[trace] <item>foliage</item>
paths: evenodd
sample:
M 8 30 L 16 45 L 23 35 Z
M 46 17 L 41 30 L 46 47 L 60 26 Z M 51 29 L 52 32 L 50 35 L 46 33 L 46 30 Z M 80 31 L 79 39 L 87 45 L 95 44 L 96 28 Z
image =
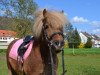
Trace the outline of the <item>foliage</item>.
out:
M 9 28 L 11 29 L 9 30 L 12 30 L 17 31 L 18 35 L 18 37 L 24 37 L 26 35 L 31 33 L 32 31 L 31 27 L 32 29 L 32 22 L 34 21 L 34 17 L 33 14 L 37 8 L 37 4 L 33 1 L 35 0 L 6 0 L 8 1 L 4 0 L 1 0 L 0 3 L 1 6 L 2 4 L 2 7 L 0 7 L 1 10 L 5 10 L 5 14 L 2 16 L 7 16 L 5 17 L 10 18 L 13 20 L 9 23 L 11 24 Z
M 71 23 L 68 24 L 70 25 L 66 25 L 64 31 L 66 32 L 65 39 L 67 39 L 69 47 L 70 48 L 74 48 L 72 47 L 77 48 L 78 48 L 79 45 L 81 41 L 81 39 L 76 28 L 75 31 Z
M 77 30 L 76 28 L 75 30 L 74 30 L 69 33 L 68 42 L 69 48 L 78 48 L 79 44 L 81 43 L 81 39 Z
M 64 30 L 65 34 L 66 32 L 65 39 L 66 41 L 67 39 L 70 35 L 70 31 L 71 33 L 73 31 L 73 27 L 71 23 L 67 24 L 69 25 L 65 25 Z
M 12 17 L 10 18 L 14 17 L 12 18 L 23 19 L 27 19 L 28 18 L 29 19 L 34 17 L 32 16 L 34 11 L 36 10 L 37 6 L 37 4 L 33 1 L 35 0 L 0 0 L 0 5 L 3 7 L 0 7 L 0 8 L 3 12 L 5 9 L 5 13 L 4 11 L 5 14 L 2 14 L 7 17 Z
M 92 47 L 92 43 L 91 38 L 88 37 L 87 41 L 84 47 L 87 48 L 91 48 Z
M 12 21 L 8 18 L 6 17 L 0 17 L 0 28 L 1 30 L 6 29 L 10 30 L 8 29 L 10 29 L 10 25 Z
M 65 40 L 64 48 L 68 48 L 68 42 Z
M 64 30 L 66 33 L 67 33 L 73 30 L 73 27 L 71 23 L 67 24 L 69 25 L 65 25 Z
M 81 48 L 84 48 L 84 44 L 82 43 L 79 43 L 81 44 L 77 47 Z
M 0 49 L 0 53 L 6 53 L 6 49 Z
M 17 32 L 18 33 L 17 36 L 20 37 L 25 37 L 27 35 L 31 35 L 32 33 L 32 24 L 30 20 L 26 19 L 27 20 L 23 19 L 17 19 L 11 23 L 14 23 L 11 25 L 14 25 L 12 29 L 13 30 Z

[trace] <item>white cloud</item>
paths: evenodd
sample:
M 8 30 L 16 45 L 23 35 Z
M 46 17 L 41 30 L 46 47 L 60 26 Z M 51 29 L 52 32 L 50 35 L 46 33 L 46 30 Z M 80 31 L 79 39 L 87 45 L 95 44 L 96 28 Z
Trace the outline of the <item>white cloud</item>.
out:
M 79 32 L 82 32 L 82 29 L 78 29 Z
M 95 33 L 100 33 L 100 29 L 96 29 L 92 31 Z
M 3 15 L 5 12 L 5 10 L 0 10 L 0 15 Z
M 93 22 L 89 23 L 95 27 L 100 27 L 100 21 L 91 21 Z
M 80 24 L 84 23 L 88 23 L 86 24 L 91 25 L 96 28 L 99 27 L 100 29 L 100 21 L 91 21 L 85 18 L 76 16 L 72 18 L 71 22 L 74 23 Z
M 84 28 L 84 30 L 79 29 L 78 31 L 85 31 L 86 30 L 88 32 L 89 31 L 90 33 L 94 33 L 94 34 L 100 34 L 100 20 L 93 20 L 92 21 L 86 18 L 80 17 L 79 16 L 76 16 L 71 19 L 71 23 L 76 23 L 77 25 L 85 25 L 85 26 L 81 26 L 84 27 L 82 29 Z M 87 29 L 86 27 L 88 27 Z M 85 23 L 85 24 L 84 24 Z M 86 25 L 87 25 L 87 26 Z M 90 30 L 91 29 L 91 30 Z
M 82 17 L 80 17 L 76 16 L 72 18 L 71 22 L 74 23 L 80 23 L 78 24 L 83 23 L 89 22 L 88 21 L 88 19 L 86 19 Z

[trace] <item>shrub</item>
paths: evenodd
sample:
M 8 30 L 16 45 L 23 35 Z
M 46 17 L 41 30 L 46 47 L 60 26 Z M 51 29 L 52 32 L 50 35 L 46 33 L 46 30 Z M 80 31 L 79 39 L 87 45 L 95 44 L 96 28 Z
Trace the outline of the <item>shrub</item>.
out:
M 88 38 L 88 39 L 84 47 L 87 48 L 91 48 L 92 47 L 92 43 L 91 38 Z
M 64 48 L 69 48 L 68 43 L 69 42 L 65 41 Z
M 84 48 L 84 44 L 83 43 L 79 43 L 81 44 L 77 47 L 80 48 Z

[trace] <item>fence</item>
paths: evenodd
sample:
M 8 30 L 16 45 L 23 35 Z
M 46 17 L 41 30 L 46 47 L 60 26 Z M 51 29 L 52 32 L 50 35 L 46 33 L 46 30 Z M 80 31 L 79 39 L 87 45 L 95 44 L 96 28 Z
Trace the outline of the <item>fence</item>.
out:
M 0 49 L 7 49 L 9 44 L 11 43 L 4 42 L 0 42 Z

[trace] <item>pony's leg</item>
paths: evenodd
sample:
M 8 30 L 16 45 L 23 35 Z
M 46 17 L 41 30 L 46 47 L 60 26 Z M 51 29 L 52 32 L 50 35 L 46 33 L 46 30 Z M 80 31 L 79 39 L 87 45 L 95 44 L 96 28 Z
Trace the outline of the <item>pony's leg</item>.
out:
M 10 58 L 9 57 L 7 61 L 8 71 L 8 75 L 18 75 L 14 69 L 15 66 L 13 66 L 17 63 L 14 63 L 14 60 Z M 9 61 L 8 62 L 8 60 L 9 60 Z
M 8 75 L 17 75 L 15 71 L 11 68 L 11 65 L 8 69 Z
M 9 62 L 7 60 L 8 71 L 8 75 L 12 75 L 11 66 Z

